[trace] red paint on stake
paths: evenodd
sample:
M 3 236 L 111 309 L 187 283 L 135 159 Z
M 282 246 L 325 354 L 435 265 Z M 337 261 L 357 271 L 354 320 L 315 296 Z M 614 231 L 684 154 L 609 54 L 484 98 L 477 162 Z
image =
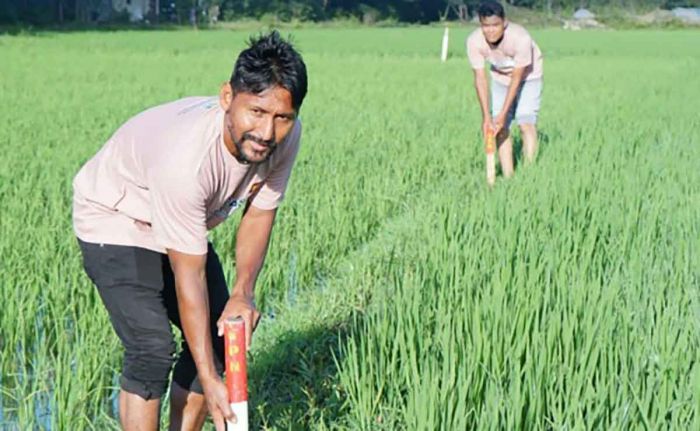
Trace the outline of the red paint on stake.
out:
M 496 147 L 496 140 L 494 132 L 490 129 L 487 132 L 486 137 L 486 141 L 485 150 L 486 154 L 491 154 L 495 153 Z
M 237 417 L 236 423 L 227 423 L 227 430 L 248 430 L 247 403 L 248 396 L 247 383 L 246 348 L 245 331 L 245 323 L 242 318 L 227 320 L 224 324 L 225 350 L 226 383 L 228 391 L 229 402 L 233 411 Z
M 495 164 L 496 138 L 493 130 L 489 128 L 486 133 L 485 145 L 486 161 L 486 168 L 487 184 L 492 187 L 495 183 L 495 171 L 496 173 Z

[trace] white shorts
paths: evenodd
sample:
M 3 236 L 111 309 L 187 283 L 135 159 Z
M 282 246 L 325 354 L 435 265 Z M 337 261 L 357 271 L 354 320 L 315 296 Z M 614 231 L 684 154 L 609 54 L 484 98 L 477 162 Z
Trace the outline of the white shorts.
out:
M 543 85 L 543 81 L 541 78 L 522 82 L 517 92 L 516 97 L 507 116 L 506 124 L 504 126 L 505 130 L 509 128 L 514 117 L 519 125 L 526 124 L 536 124 L 541 101 L 541 97 Z M 499 82 L 492 80 L 491 87 L 491 111 L 494 118 L 501 112 L 508 90 L 508 86 Z

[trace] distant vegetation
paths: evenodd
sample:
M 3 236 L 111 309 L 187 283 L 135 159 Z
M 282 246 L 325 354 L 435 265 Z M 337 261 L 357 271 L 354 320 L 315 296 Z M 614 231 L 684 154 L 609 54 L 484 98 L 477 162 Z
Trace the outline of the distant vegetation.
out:
M 472 28 L 458 27 L 451 32 L 449 60 L 439 62 L 442 28 L 412 26 L 401 28 L 307 28 L 292 31 L 309 67 L 310 91 L 301 113 L 304 129 L 301 149 L 255 294 L 264 316 L 255 336 L 248 366 L 252 430 L 700 430 L 700 119 L 692 101 L 700 99 L 700 80 L 691 78 L 700 67 L 700 48 L 695 30 L 570 32 L 559 29 L 535 29 L 531 32 L 545 54 L 545 83 L 540 125 L 541 147 L 537 162 L 489 190 L 485 184 L 479 109 L 463 44 Z M 215 94 L 249 35 L 248 31 L 199 31 L 50 32 L 0 37 L 0 227 L 0 430 L 118 430 L 114 407 L 122 351 L 97 292 L 81 267 L 80 254 L 71 226 L 71 181 L 77 170 L 125 120 L 145 108 L 184 96 Z M 211 233 L 229 280 L 233 278 L 236 217 Z

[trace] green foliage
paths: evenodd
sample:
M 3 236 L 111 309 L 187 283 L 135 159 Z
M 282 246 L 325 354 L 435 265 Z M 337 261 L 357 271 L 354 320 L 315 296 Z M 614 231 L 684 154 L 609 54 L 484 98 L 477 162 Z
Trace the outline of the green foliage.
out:
M 662 3 L 662 7 L 666 9 L 671 9 L 679 7 L 684 8 L 696 8 L 700 7 L 700 0 L 666 0 Z
M 465 7 L 469 15 L 474 15 L 480 0 L 253 0 L 162 0 L 160 4 L 159 23 L 175 23 L 183 25 L 189 23 L 191 9 L 195 8 L 199 22 L 204 20 L 211 6 L 219 5 L 218 19 L 227 21 L 260 20 L 265 23 L 314 22 L 352 18 L 367 25 L 382 22 L 425 23 L 435 22 L 446 17 L 452 20 L 460 19 L 457 8 Z M 44 25 L 73 23 L 94 23 L 108 0 L 10 0 L 0 3 L 0 24 L 21 24 Z M 700 7 L 700 0 L 508 0 L 502 2 L 507 9 L 514 8 L 526 9 L 538 14 L 569 14 L 579 7 L 585 7 L 597 12 L 615 8 L 631 13 L 657 8 Z M 108 17 L 104 16 L 99 19 L 118 23 L 120 15 L 113 13 Z M 153 22 L 155 15 L 152 11 L 146 18 Z
M 686 75 L 700 67 L 700 52 L 693 31 L 532 32 L 545 54 L 545 86 L 540 125 L 540 155 L 535 165 L 517 168 L 515 178 L 485 187 L 479 112 L 462 46 L 469 29 L 453 28 L 448 62 L 438 62 L 442 28 L 366 29 L 306 29 L 292 33 L 310 68 L 310 91 L 301 113 L 304 129 L 301 153 L 273 235 L 268 258 L 256 290 L 264 315 L 249 362 L 253 429 L 699 429 L 699 409 L 700 217 L 700 122 L 688 101 L 700 99 L 700 84 Z M 70 221 L 71 181 L 76 171 L 126 119 L 145 108 L 180 97 L 216 93 L 249 32 L 99 32 L 0 36 L 0 92 L 7 102 L 0 106 L 0 304 L 0 429 L 118 429 L 113 405 L 122 352 L 97 293 L 83 272 Z M 235 220 L 216 229 L 211 236 L 232 280 Z

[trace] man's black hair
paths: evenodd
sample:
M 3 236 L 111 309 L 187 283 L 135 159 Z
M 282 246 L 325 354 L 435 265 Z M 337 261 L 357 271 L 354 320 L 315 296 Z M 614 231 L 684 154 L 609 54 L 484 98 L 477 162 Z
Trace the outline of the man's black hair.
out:
M 496 1 L 492 0 L 486 0 L 481 2 L 477 10 L 477 12 L 479 19 L 492 16 L 497 16 L 503 19 L 505 18 L 505 14 L 504 9 L 500 3 Z
M 249 40 L 249 47 L 241 52 L 235 64 L 230 83 L 235 92 L 245 92 L 257 94 L 275 86 L 280 86 L 291 92 L 293 108 L 298 111 L 301 106 L 307 91 L 307 76 L 305 64 L 301 56 L 294 48 L 289 41 L 281 37 L 276 30 L 269 33 L 254 37 Z

